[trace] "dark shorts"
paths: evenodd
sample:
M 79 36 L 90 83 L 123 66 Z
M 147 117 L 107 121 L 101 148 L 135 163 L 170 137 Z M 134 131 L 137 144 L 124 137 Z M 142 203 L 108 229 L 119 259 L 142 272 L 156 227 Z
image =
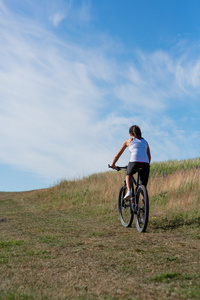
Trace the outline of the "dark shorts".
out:
M 147 185 L 149 176 L 150 168 L 150 167 L 149 163 L 133 162 L 129 162 L 127 169 L 127 175 L 131 175 L 130 176 L 134 175 L 139 168 L 143 168 L 142 169 L 140 173 L 140 184 L 144 185 L 145 186 Z

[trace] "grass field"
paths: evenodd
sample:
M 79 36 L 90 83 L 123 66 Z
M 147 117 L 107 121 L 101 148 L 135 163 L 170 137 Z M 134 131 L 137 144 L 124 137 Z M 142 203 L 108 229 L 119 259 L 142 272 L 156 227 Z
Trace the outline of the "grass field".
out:
M 200 299 L 200 158 L 192 160 L 182 161 L 172 161 L 152 164 L 148 189 L 150 201 L 150 218 L 147 232 L 141 235 L 137 232 L 134 223 L 132 228 L 123 228 L 118 218 L 117 205 L 118 192 L 126 173 L 112 171 L 92 175 L 81 180 L 65 181 L 49 189 L 18 193 L 0 193 L 0 299 L 129 299 Z

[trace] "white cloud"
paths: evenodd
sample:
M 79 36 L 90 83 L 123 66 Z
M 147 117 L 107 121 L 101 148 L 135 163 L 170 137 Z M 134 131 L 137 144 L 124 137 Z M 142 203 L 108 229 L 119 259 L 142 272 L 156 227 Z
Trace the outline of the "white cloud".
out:
M 79 172 L 83 174 L 86 166 L 82 163 L 88 161 L 89 169 L 100 167 L 99 163 L 94 164 L 94 159 L 91 158 L 87 143 L 98 144 L 98 138 L 95 132 L 96 111 L 101 104 L 101 90 L 93 82 L 94 69 L 99 70 L 94 76 L 100 80 L 105 77 L 104 69 L 97 60 L 96 68 L 94 64 L 95 60 L 93 54 L 93 65 L 87 51 L 72 44 L 64 44 L 47 34 L 39 28 L 35 28 L 33 37 L 28 23 L 25 34 L 21 29 L 21 25 L 11 19 L 12 23 L 11 29 L 7 27 L 2 28 L 1 43 L 1 58 L 0 81 L 1 79 L 0 96 L 1 100 L 0 107 L 0 137 L 5 142 L 0 145 L 0 158 L 2 162 L 16 165 L 23 168 L 51 178 L 68 176 L 72 177 Z M 12 28 L 17 28 L 13 34 Z M 89 164 L 91 159 L 91 167 Z
M 200 92 L 200 57 L 196 57 L 198 58 L 194 61 L 190 61 L 185 63 L 181 61 L 177 64 L 176 71 L 176 75 L 175 73 L 177 83 L 182 92 L 190 94 L 192 93 L 199 94 Z
M 5 12 L 5 7 L 3 3 L 3 0 L 0 0 L 0 8 L 2 12 Z
M 61 13 L 58 13 L 54 14 L 50 19 L 51 21 L 52 19 L 53 25 L 57 27 L 60 23 L 65 17 L 65 15 Z
M 89 4 L 90 3 L 83 2 L 79 10 L 78 11 L 79 20 L 82 22 L 87 23 L 90 21 L 91 21 L 91 8 Z
M 78 26 L 85 24 L 88 24 L 91 20 L 92 19 L 91 14 L 91 9 L 89 4 L 84 1 L 77 4 L 76 6 L 73 0 L 68 0 L 70 1 L 51 1 L 51 8 L 48 7 L 48 12 L 50 16 L 49 18 L 52 22 L 55 27 L 59 26 L 62 21 L 65 21 L 64 26 L 73 30 Z

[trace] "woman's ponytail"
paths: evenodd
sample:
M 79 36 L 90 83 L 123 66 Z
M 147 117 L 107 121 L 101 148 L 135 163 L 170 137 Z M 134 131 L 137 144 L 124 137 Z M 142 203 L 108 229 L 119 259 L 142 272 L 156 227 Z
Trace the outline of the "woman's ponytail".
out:
M 141 131 L 139 126 L 135 125 L 131 126 L 129 129 L 129 133 L 133 135 L 135 137 L 140 140 L 142 137 Z

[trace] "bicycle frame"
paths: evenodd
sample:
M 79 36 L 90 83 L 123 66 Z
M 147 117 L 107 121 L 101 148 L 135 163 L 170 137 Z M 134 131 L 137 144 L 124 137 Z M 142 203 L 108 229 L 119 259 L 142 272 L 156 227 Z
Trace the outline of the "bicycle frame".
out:
M 132 181 L 136 188 L 135 191 L 136 191 L 140 183 L 140 171 L 143 169 L 139 168 L 138 171 L 137 169 L 135 174 L 137 174 L 137 182 L 135 179 L 133 175 L 132 176 Z
M 140 170 L 143 170 L 140 168 L 137 170 L 136 171 L 135 175 L 137 172 L 138 177 L 137 175 L 137 182 L 135 179 L 133 175 L 132 176 L 132 181 L 135 186 L 136 186 L 136 190 L 139 185 L 140 175 Z M 121 167 L 117 166 L 116 169 L 118 171 L 123 170 L 121 169 L 127 170 L 127 166 L 123 167 Z M 108 168 L 111 168 L 110 164 L 108 164 Z M 126 181 L 125 182 L 126 184 Z

